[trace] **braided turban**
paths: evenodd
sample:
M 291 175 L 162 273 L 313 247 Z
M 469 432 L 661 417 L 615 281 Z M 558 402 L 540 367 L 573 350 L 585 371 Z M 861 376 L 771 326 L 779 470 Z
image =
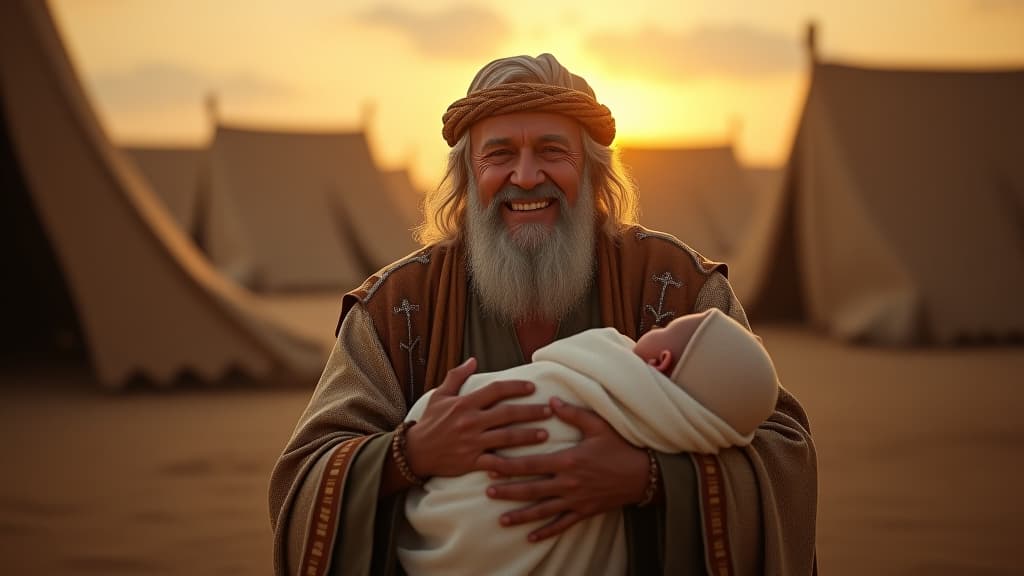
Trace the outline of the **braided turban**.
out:
M 515 82 L 503 84 L 475 91 L 450 105 L 442 118 L 444 124 L 442 134 L 449 146 L 454 146 L 471 125 L 484 118 L 518 112 L 547 112 L 565 115 L 579 121 L 595 141 L 605 146 L 610 145 L 616 135 L 615 122 L 608 107 L 598 103 L 594 97 L 582 91 L 548 84 Z

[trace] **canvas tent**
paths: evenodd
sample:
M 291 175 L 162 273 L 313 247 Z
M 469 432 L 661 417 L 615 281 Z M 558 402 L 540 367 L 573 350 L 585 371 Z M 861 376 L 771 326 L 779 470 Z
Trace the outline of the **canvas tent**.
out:
M 744 166 L 743 169 L 749 186 L 755 199 L 752 205 L 753 207 L 752 213 L 757 212 L 759 204 L 767 197 L 774 193 L 781 187 L 784 174 L 783 169 L 779 167 L 767 166 Z
M 305 132 L 256 129 L 218 125 L 210 152 L 210 193 L 204 233 L 208 254 L 220 269 L 242 283 L 263 290 L 354 287 L 375 270 L 415 249 L 410 233 L 403 226 L 373 160 L 363 132 Z
M 24 187 L 3 193 L 26 195 L 32 213 L 19 216 L 37 218 L 58 262 L 61 276 L 74 307 L 99 382 L 115 387 L 138 373 L 159 382 L 168 382 L 184 371 L 212 381 L 235 369 L 265 379 L 315 379 L 325 357 L 325 344 L 284 325 L 265 312 L 251 294 L 227 281 L 206 261 L 136 170 L 109 142 L 93 112 L 70 63 L 45 2 L 15 0 L 0 3 L 0 32 L 4 141 L 16 163 L 10 167 Z M 6 282 L 22 282 L 29 276 L 14 274 Z
M 1024 70 L 987 72 L 869 69 L 815 61 L 811 84 L 782 187 L 773 202 L 760 214 L 741 256 L 734 260 L 734 285 L 755 319 L 805 319 L 841 338 L 878 343 L 904 344 L 996 339 L 1024 335 L 1024 105 Z
M 200 193 L 202 168 L 206 153 L 205 148 L 184 147 L 126 146 L 121 148 L 142 174 L 152 189 L 164 203 L 174 218 L 186 233 L 194 237 L 197 231 Z
M 737 246 L 743 239 L 752 211 L 753 197 L 748 179 L 737 162 L 731 146 L 685 148 L 621 148 L 621 159 L 629 169 L 639 188 L 641 211 L 640 222 L 648 227 L 670 233 L 711 259 L 728 260 Z

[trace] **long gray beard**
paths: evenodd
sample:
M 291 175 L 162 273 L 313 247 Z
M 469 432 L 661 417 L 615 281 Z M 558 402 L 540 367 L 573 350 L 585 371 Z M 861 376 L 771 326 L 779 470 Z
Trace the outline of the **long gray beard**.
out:
M 575 206 L 570 208 L 563 192 L 552 183 L 546 182 L 528 191 L 509 184 L 498 192 L 487 207 L 481 207 L 475 182 L 471 183 L 468 191 L 467 230 L 469 265 L 472 286 L 480 299 L 485 312 L 507 325 L 522 320 L 545 320 L 559 322 L 579 303 L 590 288 L 594 273 L 595 212 L 592 189 L 588 178 L 584 175 Z M 502 204 L 514 199 L 539 199 L 554 198 L 560 203 L 560 218 L 553 228 L 543 224 L 522 225 L 510 232 L 501 217 Z

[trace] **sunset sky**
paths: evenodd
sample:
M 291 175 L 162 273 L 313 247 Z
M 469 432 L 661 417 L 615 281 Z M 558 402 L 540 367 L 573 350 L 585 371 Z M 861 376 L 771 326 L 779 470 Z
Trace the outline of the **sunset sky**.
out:
M 781 164 L 785 160 L 807 81 L 804 39 L 807 21 L 817 21 L 819 52 L 823 59 L 888 66 L 943 67 L 1024 66 L 1024 0 L 837 0 L 715 1 L 645 0 L 559 3 L 550 0 L 423 2 L 196 0 L 50 0 L 73 59 L 108 131 L 117 143 L 203 144 L 210 134 L 203 107 L 204 93 L 217 92 L 222 119 L 231 123 L 306 129 L 357 129 L 365 120 L 376 158 L 386 168 L 409 166 L 421 187 L 436 185 L 447 149 L 440 135 L 440 116 L 451 101 L 463 96 L 475 71 L 492 59 L 508 55 L 550 52 L 592 84 L 600 101 L 610 106 L 619 126 L 618 144 L 681 145 L 733 142 L 742 161 L 755 164 Z

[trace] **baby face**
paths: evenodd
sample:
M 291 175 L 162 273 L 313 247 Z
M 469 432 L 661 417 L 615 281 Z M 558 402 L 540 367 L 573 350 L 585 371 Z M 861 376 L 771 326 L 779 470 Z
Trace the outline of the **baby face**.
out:
M 674 320 L 662 328 L 654 328 L 640 337 L 633 348 L 633 352 L 644 360 L 664 373 L 669 373 L 687 345 L 694 333 L 710 312 L 703 312 L 698 314 L 685 315 Z
M 647 332 L 638 339 L 633 349 L 634 353 L 649 363 L 657 359 L 660 353 L 664 351 L 671 351 L 681 347 L 676 346 L 677 340 L 665 326 L 665 328 L 657 327 Z

